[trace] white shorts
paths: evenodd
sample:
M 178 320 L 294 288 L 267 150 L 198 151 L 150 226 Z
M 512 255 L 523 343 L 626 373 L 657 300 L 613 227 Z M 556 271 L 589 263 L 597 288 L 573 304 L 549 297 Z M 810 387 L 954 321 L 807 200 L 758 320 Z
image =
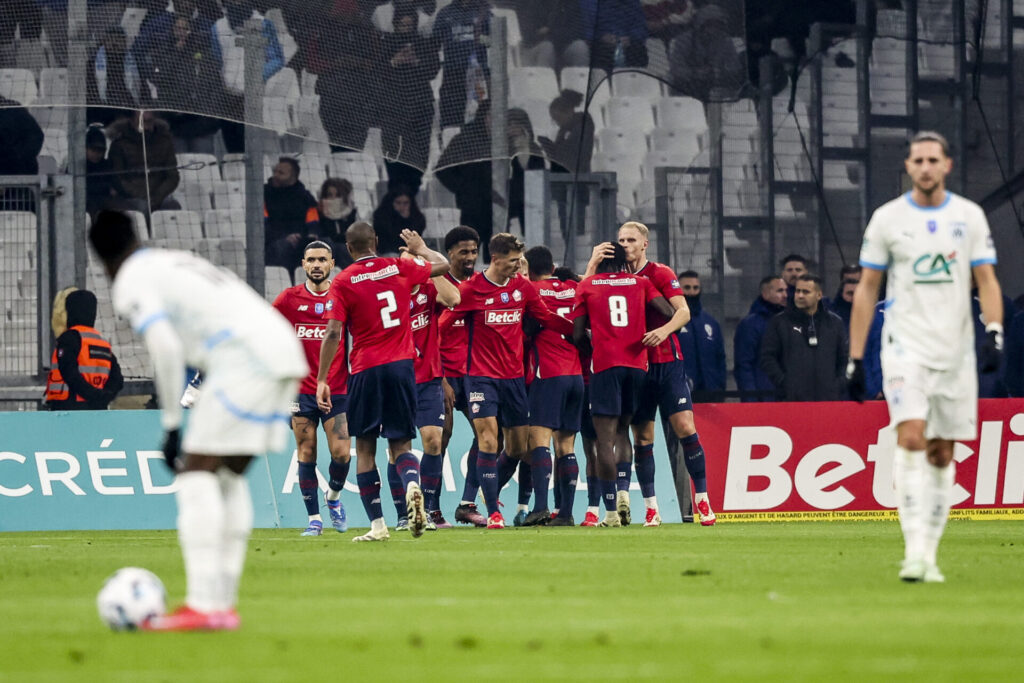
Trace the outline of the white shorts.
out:
M 298 390 L 298 379 L 274 377 L 237 370 L 214 368 L 205 376 L 198 400 L 190 411 L 182 448 L 184 452 L 206 455 L 256 455 L 283 450 L 287 445 L 290 434 L 291 407 Z
M 883 377 L 883 387 L 892 426 L 911 420 L 926 420 L 925 439 L 972 440 L 977 436 L 978 381 L 974 354 L 967 354 L 959 368 L 949 370 L 936 370 L 925 367 L 905 358 L 895 358 L 883 352 L 881 360 Z

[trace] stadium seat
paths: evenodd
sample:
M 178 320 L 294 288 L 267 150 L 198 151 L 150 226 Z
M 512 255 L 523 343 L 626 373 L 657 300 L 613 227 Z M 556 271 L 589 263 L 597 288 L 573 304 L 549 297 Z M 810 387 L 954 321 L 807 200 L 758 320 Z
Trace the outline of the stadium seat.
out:
M 0 241 L 0 263 L 4 269 L 9 269 L 22 270 L 31 268 L 33 258 L 31 254 L 30 245 L 22 242 L 12 242 Z
M 454 194 L 449 191 L 437 178 L 431 174 L 428 176 L 424 176 L 422 189 L 418 197 L 421 207 L 456 208 L 456 202 Z
M 67 103 L 68 97 L 68 78 L 67 69 L 63 68 L 45 68 L 40 71 L 39 90 L 39 96 L 36 103 L 57 104 L 63 104 Z
M 264 282 L 265 298 L 271 302 L 285 289 L 292 286 L 289 273 L 284 267 L 278 266 L 265 266 Z
M 653 101 L 659 99 L 662 95 L 662 85 L 660 81 L 648 74 L 630 70 L 613 73 L 611 80 L 612 90 L 615 97 L 641 97 Z
M 511 106 L 516 106 L 529 99 L 539 99 L 550 103 L 560 92 L 554 70 L 548 67 L 519 67 L 509 70 L 509 81 L 508 100 Z
M 657 101 L 656 105 L 658 126 L 662 128 L 670 128 L 690 130 L 703 130 L 707 128 L 704 107 L 700 101 L 687 97 L 664 97 Z
M 611 97 L 610 81 L 604 77 L 604 72 L 599 70 L 592 71 L 587 67 L 564 67 L 561 71 L 561 89 L 566 90 L 571 90 L 581 93 L 586 97 L 591 77 L 594 83 L 600 83 L 595 92 L 591 102 L 590 111 L 596 122 L 600 118 L 599 113 Z
M 356 187 L 361 187 L 368 190 L 372 189 L 380 178 L 380 173 L 375 159 L 371 156 L 362 152 L 337 152 L 332 154 L 329 164 L 330 176 L 348 179 Z
M 127 7 L 119 23 L 125 34 L 125 44 L 131 46 L 138 35 L 148 10 L 138 7 Z
M 136 232 L 140 239 L 145 240 L 149 238 L 150 232 L 147 226 L 146 216 L 142 212 L 127 210 L 123 212 L 131 219 Z M 91 250 L 87 250 L 90 254 L 91 254 Z
M 600 152 L 595 152 L 592 158 L 592 170 L 596 172 L 615 172 L 617 177 L 619 204 L 633 207 L 633 192 L 642 180 L 639 161 L 633 158 L 611 155 Z
M 223 155 L 221 165 L 221 172 L 224 180 L 233 181 L 245 181 L 245 154 L 235 154 L 227 154 Z
M 204 231 L 207 238 L 235 238 L 244 240 L 246 231 L 244 216 L 241 212 L 230 209 L 212 209 L 204 212 L 203 219 Z
M 180 210 L 178 211 L 158 211 L 153 213 L 151 217 L 152 227 L 152 236 L 154 240 L 172 239 L 183 240 L 200 240 L 203 236 L 200 215 L 192 211 Z
M 284 19 L 281 9 L 276 6 L 267 10 L 265 16 L 268 19 L 274 24 L 277 31 L 277 36 L 283 52 L 285 64 L 289 63 L 292 58 L 298 51 L 298 45 L 295 39 L 291 34 Z
M 15 242 L 35 244 L 37 240 L 37 218 L 35 212 L 25 211 L 5 211 L 0 213 L 0 242 Z
M 526 112 L 530 120 L 534 133 L 535 137 L 544 136 L 553 139 L 557 134 L 557 127 L 550 115 L 550 100 L 539 99 L 535 98 L 530 98 L 514 105 Z
M 300 98 L 300 91 L 298 78 L 294 70 L 286 67 L 276 73 L 266 81 L 264 94 L 263 113 L 263 126 L 279 133 L 284 133 L 295 127 L 292 107 Z
M 176 157 L 182 182 L 205 185 L 208 189 L 216 181 L 221 180 L 220 171 L 216 158 L 213 154 L 179 153 Z
M 213 200 L 213 208 L 221 210 L 229 210 L 244 214 L 246 193 L 245 192 L 245 186 L 243 181 L 217 181 L 212 184 L 211 193 Z
M 16 101 L 25 106 L 33 104 L 39 96 L 35 77 L 32 71 L 28 69 L 6 68 L 8 69 L 0 69 L 0 96 Z
M 522 42 L 522 35 L 519 20 L 515 10 L 511 8 L 492 8 L 492 14 L 494 18 L 502 17 L 506 19 L 507 41 L 510 66 L 519 64 L 519 49 Z
M 208 247 L 210 255 L 210 261 L 216 265 L 228 268 L 244 280 L 246 271 L 246 255 L 244 242 L 236 238 L 217 238 L 208 240 Z
M 682 156 L 696 157 L 700 151 L 699 137 L 691 130 L 684 130 L 668 129 L 658 127 L 651 134 L 651 150 L 657 152 L 668 152 L 677 153 Z
M 631 128 L 606 128 L 597 132 L 596 137 L 599 151 L 612 155 L 639 159 L 643 157 L 648 148 L 647 137 L 642 131 Z
M 460 211 L 455 208 L 433 207 L 429 207 L 421 209 L 426 220 L 426 225 L 423 237 L 428 240 L 441 241 L 447 233 L 449 231 L 460 224 Z
M 300 75 L 300 88 L 301 92 L 304 97 L 309 97 L 317 95 L 316 91 L 316 87 L 318 79 L 318 74 L 303 69 Z
M 650 100 L 646 98 L 620 97 L 612 97 L 605 108 L 604 123 L 606 127 L 632 128 L 645 132 L 649 132 L 655 128 L 653 112 Z
M 187 181 L 179 184 L 174 193 L 174 197 L 179 201 L 182 209 L 196 212 L 200 214 L 213 208 L 210 192 L 212 184 L 204 183 L 197 183 L 193 181 Z

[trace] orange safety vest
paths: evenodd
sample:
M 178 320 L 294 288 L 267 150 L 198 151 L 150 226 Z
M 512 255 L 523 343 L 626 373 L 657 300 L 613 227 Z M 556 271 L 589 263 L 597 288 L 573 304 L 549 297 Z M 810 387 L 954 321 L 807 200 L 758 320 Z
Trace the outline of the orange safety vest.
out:
M 81 337 L 81 345 L 77 360 L 80 373 L 88 383 L 98 388 L 103 388 L 109 378 L 113 357 L 111 344 L 104 339 L 94 328 L 82 325 L 76 325 L 69 328 L 79 332 Z M 51 356 L 51 368 L 48 375 L 45 397 L 46 402 L 65 401 L 70 398 L 70 389 L 60 374 L 56 348 Z M 85 398 L 76 395 L 76 402 L 85 402 Z

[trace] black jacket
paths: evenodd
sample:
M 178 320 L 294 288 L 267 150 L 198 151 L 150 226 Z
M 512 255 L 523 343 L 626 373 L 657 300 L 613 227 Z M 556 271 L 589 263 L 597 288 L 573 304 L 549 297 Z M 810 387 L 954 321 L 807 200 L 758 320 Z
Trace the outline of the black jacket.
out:
M 288 187 L 275 187 L 268 182 L 264 187 L 265 241 L 267 245 L 291 234 L 299 234 L 303 236 L 316 236 L 320 235 L 318 204 L 300 180 Z
M 0 97 L 0 161 L 0 175 L 35 175 L 39 172 L 37 158 L 43 146 L 44 134 L 38 123 L 30 114 L 27 109 L 14 101 Z
M 49 410 L 105 410 L 124 386 L 123 376 L 116 357 L 111 353 L 111 368 L 107 381 L 102 389 L 96 387 L 87 382 L 79 370 L 78 357 L 81 347 L 81 336 L 79 332 L 70 328 L 76 325 L 94 327 L 97 307 L 96 297 L 93 293 L 85 290 L 79 290 L 70 293 L 66 298 L 67 322 L 68 329 L 56 339 L 57 362 L 62 379 L 69 389 L 69 399 L 64 401 L 53 401 L 46 403 Z M 76 396 L 85 398 L 85 403 L 77 402 Z
M 845 327 L 839 317 L 819 306 L 813 318 L 795 308 L 789 308 L 769 320 L 762 340 L 760 362 L 761 368 L 774 384 L 782 401 L 821 401 L 840 400 L 844 397 L 845 377 L 848 349 Z M 811 344 L 816 339 L 816 345 Z

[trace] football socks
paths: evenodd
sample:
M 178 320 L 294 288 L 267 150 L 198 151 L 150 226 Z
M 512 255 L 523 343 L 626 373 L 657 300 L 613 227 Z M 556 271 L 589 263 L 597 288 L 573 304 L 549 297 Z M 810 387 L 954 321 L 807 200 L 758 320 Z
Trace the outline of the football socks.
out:
M 579 471 L 578 463 L 575 454 L 569 454 L 557 460 L 558 480 L 556 489 L 561 491 L 559 510 L 559 517 L 571 518 L 572 514 Z
M 315 463 L 310 463 L 298 462 L 298 479 L 300 492 L 307 512 L 311 519 L 319 516 L 318 483 Z
M 381 483 L 379 472 L 375 466 L 372 470 L 357 474 L 357 483 L 361 499 L 368 518 L 372 521 L 384 518 L 383 517 L 380 495 Z
M 498 493 L 500 489 L 498 481 L 497 460 L 499 456 L 495 453 L 488 453 L 480 450 L 477 457 L 477 465 L 476 470 L 480 488 L 484 496 L 487 509 L 489 515 L 499 512 Z
M 420 475 L 425 501 L 425 506 L 428 511 L 434 511 L 439 509 L 439 497 L 443 463 L 442 456 L 424 453 L 420 465 Z
M 548 508 L 548 495 L 553 465 L 549 447 L 537 447 L 531 452 L 530 465 L 532 479 L 534 499 L 534 511 L 540 511 Z M 520 486 L 523 487 L 523 483 L 520 479 Z
M 637 479 L 639 483 L 642 494 L 646 499 L 655 495 L 655 476 L 656 470 L 652 443 L 647 445 L 634 445 L 634 462 Z
M 398 519 L 406 516 L 405 487 L 399 474 L 396 463 L 389 463 L 387 467 L 387 476 L 391 495 Z
M 705 457 L 704 451 L 700 443 L 697 432 L 681 439 L 686 467 L 694 486 L 695 493 L 703 493 L 707 492 Z

